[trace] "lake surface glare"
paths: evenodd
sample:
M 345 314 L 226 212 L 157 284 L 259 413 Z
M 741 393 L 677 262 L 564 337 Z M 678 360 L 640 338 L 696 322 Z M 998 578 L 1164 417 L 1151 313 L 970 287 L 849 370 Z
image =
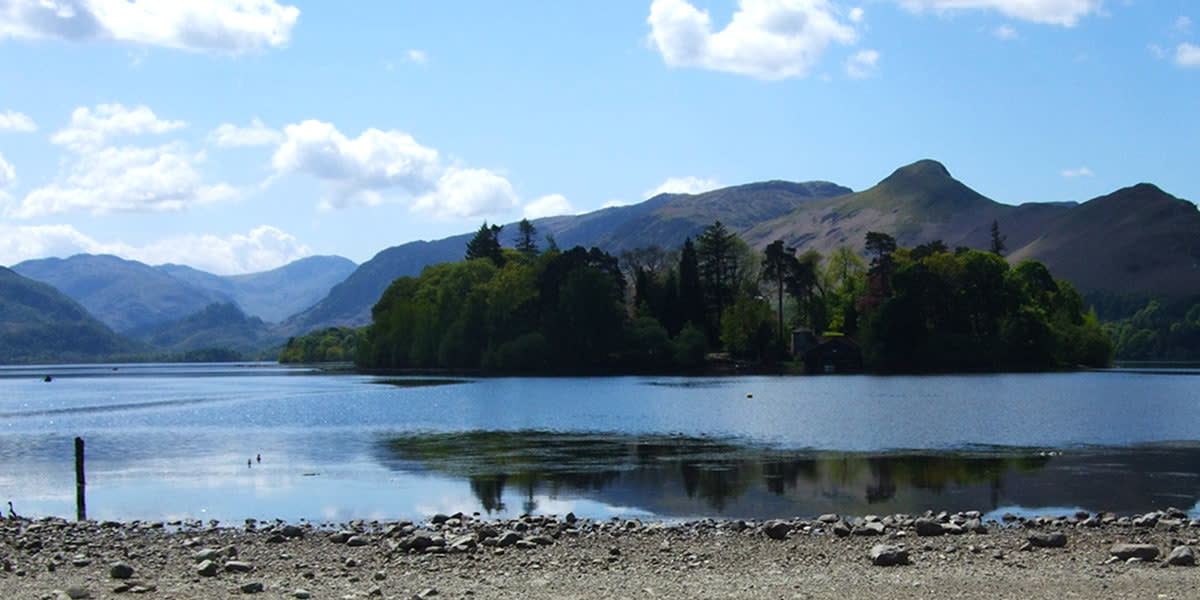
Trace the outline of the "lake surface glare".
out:
M 1200 517 L 1200 370 L 1117 370 L 1070 373 L 943 376 L 471 378 L 431 387 L 429 379 L 315 374 L 307 369 L 254 363 L 215 365 L 106 365 L 0 368 L 0 502 L 11 501 L 22 516 L 75 516 L 73 437 L 87 440 L 88 517 L 127 520 L 215 519 L 239 523 L 244 518 L 326 521 L 414 518 L 460 511 L 504 518 L 528 512 L 665 519 L 809 517 L 828 512 L 881 515 L 935 509 L 1036 514 L 1108 510 L 1126 514 L 1176 506 Z

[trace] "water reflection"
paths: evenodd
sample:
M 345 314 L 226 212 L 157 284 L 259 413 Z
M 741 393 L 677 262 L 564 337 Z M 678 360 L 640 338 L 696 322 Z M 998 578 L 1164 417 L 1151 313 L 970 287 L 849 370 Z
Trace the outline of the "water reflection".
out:
M 992 510 L 1002 506 L 1076 506 L 1094 510 L 1129 512 L 1169 506 L 1192 508 L 1200 496 L 1200 447 L 1185 444 L 1081 449 L 1054 452 L 1008 447 L 984 447 L 954 452 L 851 453 L 777 449 L 715 438 L 564 433 L 541 431 L 474 431 L 453 433 L 407 434 L 382 439 L 377 448 L 380 463 L 390 469 L 408 473 L 429 473 L 466 480 L 481 509 L 491 514 L 539 511 L 538 498 L 587 499 L 612 505 L 632 507 L 662 517 L 718 516 L 732 518 L 758 518 L 838 512 L 850 514 L 917 512 L 931 508 Z

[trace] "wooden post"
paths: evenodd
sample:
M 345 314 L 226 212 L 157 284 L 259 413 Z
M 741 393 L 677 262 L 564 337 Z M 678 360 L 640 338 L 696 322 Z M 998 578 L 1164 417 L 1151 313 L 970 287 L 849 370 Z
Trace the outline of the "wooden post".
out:
M 79 437 L 74 438 L 75 460 L 76 486 L 77 521 L 83 521 L 87 519 L 85 495 L 86 482 L 85 478 L 84 461 L 84 440 Z

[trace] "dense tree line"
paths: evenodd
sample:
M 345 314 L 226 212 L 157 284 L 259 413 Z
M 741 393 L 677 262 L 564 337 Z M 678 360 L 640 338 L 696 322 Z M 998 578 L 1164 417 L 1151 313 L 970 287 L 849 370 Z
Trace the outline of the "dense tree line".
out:
M 289 338 L 279 355 L 279 363 L 308 363 L 354 361 L 364 328 L 333 327 L 312 332 L 302 336 Z
M 1012 268 L 1001 256 L 1004 237 L 993 227 L 992 253 L 962 248 L 952 252 L 941 241 L 900 249 L 890 235 L 870 231 L 865 242 L 869 264 L 848 246 L 824 256 L 814 251 L 799 253 L 777 240 L 758 254 L 718 221 L 674 251 L 646 247 L 614 257 L 598 249 L 539 249 L 532 224 L 521 222 L 514 249 L 500 247 L 501 227 L 484 224 L 466 247 L 465 261 L 430 266 L 418 277 L 402 277 L 391 284 L 372 311 L 373 322 L 359 342 L 357 360 L 361 366 L 379 368 L 477 368 L 508 371 L 554 371 L 592 369 L 668 369 L 700 366 L 708 351 L 723 351 L 738 359 L 770 363 L 788 358 L 790 331 L 802 325 L 816 332 L 838 332 L 860 342 L 869 367 L 879 370 L 958 370 L 1103 365 L 1111 358 L 1111 344 L 1078 293 L 1067 282 L 1054 279 L 1042 264 L 1028 260 Z
M 1150 299 L 1132 315 L 1105 323 L 1104 327 L 1115 344 L 1117 359 L 1124 360 L 1192 361 L 1200 360 L 1200 298 Z

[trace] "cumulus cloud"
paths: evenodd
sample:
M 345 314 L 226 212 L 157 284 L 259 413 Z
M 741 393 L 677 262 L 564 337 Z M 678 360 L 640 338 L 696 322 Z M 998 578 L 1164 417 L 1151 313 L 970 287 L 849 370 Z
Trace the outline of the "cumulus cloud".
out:
M 1098 13 L 1102 10 L 1103 0 L 897 0 L 901 5 L 910 10 L 917 12 L 929 10 L 941 13 L 968 10 L 994 10 L 1009 17 L 1037 23 L 1057 25 L 1069 27 L 1075 26 L 1081 18 Z
M 1193 20 L 1187 16 L 1181 16 L 1176 19 L 1174 25 L 1175 29 L 1185 32 L 1190 31 L 1193 24 Z
M 775 80 L 805 76 L 831 43 L 849 44 L 856 40 L 856 32 L 851 26 L 840 21 L 832 5 L 826 0 L 739 0 L 738 9 L 729 24 L 715 32 L 709 13 L 696 7 L 687 0 L 653 0 L 648 20 L 651 30 L 650 38 L 668 66 L 691 67 L 742 74 L 762 79 Z
M 159 119 L 151 109 L 143 105 L 129 109 L 120 104 L 100 104 L 93 109 L 86 107 L 80 107 L 73 110 L 70 125 L 52 136 L 51 142 L 79 151 L 98 147 L 115 137 L 125 135 L 160 134 L 184 127 L 186 123 L 182 121 Z
M 107 147 L 83 152 L 75 157 L 55 182 L 31 191 L 10 215 L 20 219 L 76 211 L 86 211 L 93 214 L 182 211 L 192 205 L 236 197 L 236 191 L 226 184 L 206 185 L 192 163 L 203 161 L 203 154 L 189 154 L 181 144 L 168 144 L 156 147 Z
M 852 78 L 859 79 L 872 77 L 878 73 L 878 63 L 880 56 L 880 52 L 873 50 L 861 50 L 847 59 L 845 66 L 847 75 Z
M 1093 177 L 1094 173 L 1089 167 L 1081 167 L 1079 168 L 1062 170 L 1061 175 L 1067 178 Z
M 510 183 L 504 178 L 486 169 L 475 169 L 450 167 L 438 179 L 434 190 L 417 198 L 411 207 L 414 211 L 426 213 L 442 219 L 469 218 L 507 213 L 518 205 L 519 200 Z
M 4 112 L 0 113 L 0 132 L 4 131 L 23 132 L 33 132 L 37 130 L 35 122 L 27 115 L 9 110 Z
M 642 193 L 645 198 L 651 198 L 663 193 L 674 194 L 697 194 L 719 188 L 720 184 L 716 179 L 691 176 L 684 177 L 670 177 L 656 187 Z
M 251 121 L 250 127 L 242 127 L 227 123 L 222 124 L 210 133 L 208 137 L 210 143 L 223 147 L 269 146 L 283 143 L 284 137 L 280 131 L 267 127 L 260 119 L 256 118 Z
M 313 119 L 284 127 L 284 141 L 276 150 L 272 160 L 277 176 L 292 173 L 307 174 L 324 182 L 326 188 L 321 201 L 322 209 L 335 209 L 358 205 L 372 206 L 382 203 L 386 192 L 398 192 L 398 199 L 411 200 L 411 209 L 442 219 L 471 218 L 502 215 L 516 208 L 520 201 L 510 182 L 504 177 L 488 169 L 443 165 L 437 150 L 422 145 L 404 132 L 368 129 L 353 139 L 345 135 L 332 124 Z
M 286 45 L 300 12 L 296 7 L 279 3 L 275 0 L 207 0 L 199 3 L 173 0 L 6 0 L 0 3 L 0 38 L 57 39 L 77 42 L 114 41 L 195 51 L 235 54 L 267 47 L 278 47 Z
M 1200 46 L 1193 45 L 1188 43 L 1181 43 L 1177 48 L 1175 59 L 1176 64 L 1183 67 L 1200 67 Z
M 528 203 L 524 208 L 524 217 L 528 219 L 534 219 L 551 216 L 572 214 L 575 212 L 573 207 L 567 199 L 562 194 L 550 194 L 536 199 Z
M 324 181 L 329 188 L 322 201 L 325 208 L 339 208 L 355 204 L 376 204 L 380 201 L 379 190 L 397 187 L 411 196 L 426 194 L 435 188 L 440 170 L 437 150 L 422 146 L 409 135 L 398 131 L 383 131 L 371 128 L 351 140 L 331 124 L 315 120 L 285 126 L 283 142 L 277 149 L 271 162 L 278 173 L 305 173 Z
M 312 254 L 311 249 L 290 234 L 268 225 L 259 226 L 246 233 L 226 236 L 192 234 L 162 239 L 140 246 L 119 242 L 102 242 L 79 231 L 71 225 L 14 226 L 0 222 L 0 264 L 11 265 L 25 260 L 46 257 L 67 257 L 78 253 L 111 254 L 151 264 L 175 263 L 184 264 L 218 274 L 239 274 L 269 270 Z
M 857 23 L 861 23 L 864 19 L 865 13 L 864 9 L 860 7 L 854 7 L 849 11 L 848 16 L 851 22 Z
M 428 55 L 423 51 L 415 49 L 409 49 L 406 54 L 409 61 L 420 66 L 426 66 L 428 63 Z

